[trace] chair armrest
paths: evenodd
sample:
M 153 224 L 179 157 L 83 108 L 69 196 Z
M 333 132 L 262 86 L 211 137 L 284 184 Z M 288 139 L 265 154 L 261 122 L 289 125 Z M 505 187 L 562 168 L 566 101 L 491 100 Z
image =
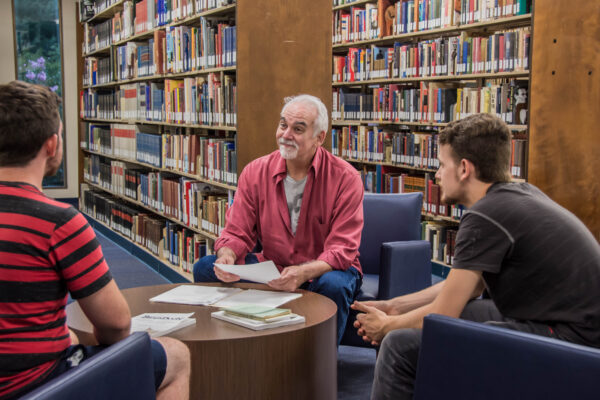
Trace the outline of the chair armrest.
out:
M 600 374 L 600 350 L 540 336 L 438 315 L 430 315 L 425 318 L 415 386 L 415 399 L 449 398 L 472 399 L 575 399 L 598 399 L 598 378 Z
M 48 400 L 52 399 L 69 400 L 77 400 L 81 399 L 98 400 L 110 399 L 114 400 L 151 399 L 155 398 L 153 362 L 149 335 L 144 332 L 138 332 L 108 347 L 92 357 L 84 361 L 77 367 L 70 370 L 23 396 L 20 400 Z
M 378 297 L 381 299 L 387 299 L 421 290 L 431 285 L 431 249 L 429 241 L 419 240 L 412 241 L 390 242 L 382 244 L 381 252 L 381 260 Z

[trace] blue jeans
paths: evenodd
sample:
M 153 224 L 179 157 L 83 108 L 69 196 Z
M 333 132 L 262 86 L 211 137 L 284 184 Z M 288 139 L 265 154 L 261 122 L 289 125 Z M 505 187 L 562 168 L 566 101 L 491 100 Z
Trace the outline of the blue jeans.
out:
M 351 267 L 344 271 L 340 270 L 330 271 L 317 278 L 303 284 L 299 287 L 325 296 L 334 301 L 337 306 L 337 343 L 339 344 L 343 335 L 347 321 L 350 307 L 356 296 L 362 284 L 362 279 L 360 273 L 354 268 Z M 220 282 L 214 273 L 213 265 L 216 260 L 216 256 L 212 255 L 201 258 L 193 267 L 194 282 Z M 255 254 L 249 252 L 245 259 L 245 264 L 253 264 L 259 262 Z

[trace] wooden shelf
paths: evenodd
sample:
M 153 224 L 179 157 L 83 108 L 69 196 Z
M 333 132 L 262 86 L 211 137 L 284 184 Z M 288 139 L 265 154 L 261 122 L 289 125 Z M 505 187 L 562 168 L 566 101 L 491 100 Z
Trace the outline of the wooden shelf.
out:
M 87 118 L 80 118 L 81 120 L 90 122 L 113 123 L 127 124 L 156 125 L 179 127 L 184 127 L 202 129 L 214 130 L 231 131 L 233 132 L 237 130 L 237 127 L 227 126 L 203 125 L 193 124 L 171 123 L 159 121 L 128 120 L 114 119 Z
M 388 36 L 381 38 L 372 39 L 335 44 L 332 47 L 334 52 L 348 49 L 349 48 L 373 44 L 384 45 L 400 41 L 415 41 L 432 37 L 451 36 L 464 32 L 473 31 L 481 31 L 485 32 L 508 29 L 531 25 L 532 15 L 530 13 L 522 15 L 496 19 L 494 20 L 456 26 L 420 31 Z M 351 7 L 350 4 L 345 7 Z
M 190 282 L 193 282 L 193 273 L 184 271 L 182 268 L 173 264 L 166 259 L 160 257 L 150 251 L 150 250 L 136 242 L 130 238 L 124 235 L 120 232 L 115 230 L 103 222 L 88 213 L 81 211 L 81 213 L 87 216 L 92 219 L 98 224 L 103 226 L 124 239 L 128 241 L 133 245 L 140 249 L 163 264 L 171 269 L 176 273 L 183 277 Z
M 416 167 L 404 164 L 391 163 L 387 162 L 381 162 L 367 161 L 361 160 L 345 157 L 339 157 L 346 161 L 354 163 L 373 165 L 389 166 L 389 167 L 405 169 L 422 171 L 427 172 L 431 172 L 435 173 L 438 169 L 432 169 L 420 167 Z
M 115 81 L 107 83 L 92 85 L 84 85 L 82 89 L 95 89 L 116 86 L 143 81 L 149 81 L 178 78 L 190 76 L 195 76 L 212 73 L 223 72 L 236 72 L 236 66 L 229 66 L 227 67 L 220 67 L 196 70 L 179 73 L 156 74 L 154 75 L 143 76 L 125 80 Z
M 237 187 L 235 186 L 220 182 L 214 181 L 192 174 L 177 170 L 170 169 L 157 167 L 143 162 L 126 158 L 120 157 L 113 155 L 108 155 L 100 152 L 96 152 L 85 148 L 81 148 L 81 150 L 87 153 L 96 155 L 128 163 L 142 166 L 157 171 L 165 172 L 174 174 L 186 177 L 197 180 L 204 183 L 224 189 L 236 191 Z
M 117 12 L 122 10 L 123 6 L 124 0 L 119 0 L 119 1 L 101 11 L 97 13 L 87 21 L 82 21 L 82 23 L 85 22 L 89 23 L 92 22 L 97 19 L 108 18 L 113 16 Z
M 386 125 L 399 126 L 397 125 L 415 126 L 429 128 L 440 127 L 444 127 L 448 125 L 448 123 L 439 123 L 419 122 L 397 121 L 375 120 L 332 120 L 332 126 L 351 126 L 374 125 Z M 511 131 L 527 131 L 527 125 L 507 125 Z
M 232 4 L 214 9 L 207 10 L 197 13 L 192 16 L 182 20 L 175 21 L 169 24 L 171 26 L 177 26 L 187 24 L 191 24 L 197 21 L 202 17 L 222 17 L 230 15 L 235 13 L 236 4 Z
M 369 3 L 377 3 L 377 0 L 359 0 L 357 1 L 351 2 L 333 7 L 333 11 L 339 10 L 342 9 L 349 9 L 349 8 L 358 6 L 363 5 Z
M 449 222 L 457 224 L 461 221 L 460 220 L 455 218 L 437 215 L 423 212 L 422 215 L 430 220 L 439 221 Z
M 426 81 L 461 81 L 483 79 L 513 78 L 528 77 L 529 75 L 529 71 L 511 71 L 507 72 L 489 73 L 473 74 L 451 75 L 428 76 L 424 77 L 396 78 L 387 78 L 366 80 L 350 82 L 333 82 L 332 87 L 349 86 L 361 86 L 379 84 L 404 83 Z
M 84 54 L 83 56 L 86 57 L 95 56 L 93 55 L 101 54 L 110 53 L 110 51 L 112 44 L 107 46 L 106 46 Z
M 187 225 L 182 221 L 168 216 L 161 212 L 139 201 L 123 195 L 117 193 L 98 184 L 92 182 L 84 178 L 84 182 L 92 187 L 96 188 L 128 202 L 134 204 L 151 212 L 161 217 L 169 220 L 185 228 L 200 234 L 205 237 L 212 240 L 215 240 L 219 237 L 211 233 L 198 228 Z
M 124 44 L 128 42 L 137 40 L 142 39 L 149 38 L 153 36 L 155 31 L 163 30 L 164 29 L 170 25 L 161 25 L 163 26 L 158 26 L 146 31 L 138 33 L 134 33 L 133 35 L 129 36 L 128 37 L 112 43 L 113 46 L 118 46 Z

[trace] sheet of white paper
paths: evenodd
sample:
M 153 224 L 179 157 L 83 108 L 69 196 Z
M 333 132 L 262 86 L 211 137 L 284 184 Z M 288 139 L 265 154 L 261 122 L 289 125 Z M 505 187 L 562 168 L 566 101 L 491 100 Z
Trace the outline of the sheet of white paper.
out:
M 249 289 L 226 298 L 214 304 L 215 307 L 229 307 L 250 304 L 271 307 L 277 307 L 302 296 L 302 293 L 297 293 L 281 292 Z
M 254 282 L 262 283 L 266 283 L 281 276 L 275 264 L 271 261 L 260 262 L 262 263 L 240 265 L 213 264 L 224 271 L 237 275 L 242 279 Z
M 151 302 L 158 302 L 182 304 L 197 305 L 210 305 L 228 296 L 243 291 L 239 288 L 232 288 L 196 285 L 181 285 L 150 299 Z

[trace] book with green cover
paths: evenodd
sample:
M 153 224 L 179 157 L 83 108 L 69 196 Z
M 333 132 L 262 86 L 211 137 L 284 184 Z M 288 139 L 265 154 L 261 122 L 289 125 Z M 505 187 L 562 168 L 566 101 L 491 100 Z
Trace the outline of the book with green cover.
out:
M 267 321 L 271 319 L 283 316 L 291 313 L 291 309 L 267 307 L 269 306 L 252 305 L 248 304 L 249 305 L 242 305 L 230 307 L 225 307 L 221 309 L 228 314 L 246 318 L 254 319 L 263 321 Z

